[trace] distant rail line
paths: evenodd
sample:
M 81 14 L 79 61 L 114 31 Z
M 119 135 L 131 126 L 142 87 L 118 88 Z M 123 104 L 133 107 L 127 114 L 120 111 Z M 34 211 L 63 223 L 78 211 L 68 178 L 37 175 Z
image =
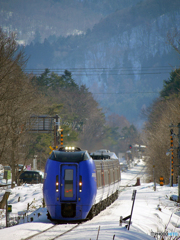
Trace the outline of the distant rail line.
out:
M 132 187 L 134 185 L 128 185 L 136 178 L 142 176 L 145 174 L 144 170 L 146 166 L 147 165 L 143 165 L 140 172 L 135 175 L 132 179 L 128 180 L 128 182 L 124 185 L 126 186 L 120 186 L 119 194 L 121 192 L 128 187 Z

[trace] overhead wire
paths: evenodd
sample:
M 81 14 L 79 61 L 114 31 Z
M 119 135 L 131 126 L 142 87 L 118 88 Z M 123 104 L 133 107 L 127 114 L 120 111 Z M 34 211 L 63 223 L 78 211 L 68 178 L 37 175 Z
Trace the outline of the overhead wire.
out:
M 101 75 L 105 74 L 118 76 L 139 75 L 151 75 L 170 74 L 170 72 L 174 70 L 172 66 L 158 66 L 156 67 L 121 67 L 117 68 L 101 67 L 93 68 L 95 67 L 89 68 L 84 67 L 78 68 L 70 68 L 66 69 L 66 70 L 70 71 L 72 76 L 94 76 Z M 93 95 L 100 95 L 109 94 L 107 95 L 116 94 L 158 94 L 161 92 L 159 91 L 152 91 L 142 92 L 135 91 L 137 92 L 99 92 L 97 93 L 93 92 Z M 41 74 L 45 71 L 45 69 L 39 68 L 28 68 L 24 71 L 28 73 Z M 48 68 L 49 72 L 49 73 L 53 72 L 64 75 L 65 69 L 66 68 Z
M 72 72 L 73 76 L 75 74 L 86 74 L 84 75 L 91 74 L 95 74 L 100 73 L 98 74 L 102 74 L 106 73 L 104 71 L 108 72 L 109 75 L 123 75 L 146 74 L 159 74 L 168 73 L 173 70 L 173 68 L 169 66 L 161 66 L 157 67 L 128 67 L 110 68 L 106 68 L 108 67 L 102 68 L 68 68 L 67 70 L 71 72 Z M 43 73 L 45 69 L 35 68 L 29 68 L 25 69 L 25 72 L 37 72 L 37 73 L 41 72 Z M 63 68 L 48 68 L 49 71 L 58 72 L 62 73 L 63 74 L 65 69 Z M 152 71 L 150 72 L 146 72 L 150 70 Z M 128 72 L 126 73 L 120 73 L 122 72 Z M 119 73 L 116 72 L 119 71 Z
M 149 94 L 147 93 L 151 94 L 154 93 L 152 94 L 157 94 L 161 93 L 157 91 L 155 92 L 156 91 L 148 92 L 140 92 L 136 91 L 138 92 L 119 92 L 115 93 L 117 92 L 109 93 L 108 92 L 102 93 L 92 93 L 95 94 L 101 94 L 99 95 L 103 94 L 101 95 L 106 94 L 110 94 L 108 95 L 113 94 Z

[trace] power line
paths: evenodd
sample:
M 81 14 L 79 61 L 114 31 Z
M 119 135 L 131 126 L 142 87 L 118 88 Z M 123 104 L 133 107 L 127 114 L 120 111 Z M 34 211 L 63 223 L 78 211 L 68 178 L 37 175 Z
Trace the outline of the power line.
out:
M 125 67 L 112 68 L 108 67 L 90 67 L 92 68 L 83 67 L 69 68 L 70 69 L 75 69 L 73 70 L 80 69 L 94 69 L 92 70 L 97 69 L 101 69 L 99 70 L 108 69 L 129 69 L 127 68 L 131 69 L 135 69 L 139 68 L 141 69 L 145 68 L 149 69 L 164 68 L 171 68 L 171 69 L 174 67 L 167 65 L 169 66 L 165 66 L 149 67 L 127 67 L 129 66 Z M 47 69 L 52 70 L 64 70 L 68 68 L 26 68 L 30 70 L 43 70 Z
M 88 76 L 107 75 L 121 76 L 140 75 L 153 75 L 170 74 L 171 71 L 174 70 L 172 66 L 167 66 L 147 67 L 130 67 L 126 66 L 128 67 L 109 68 L 111 67 L 100 67 L 94 68 L 96 67 L 89 68 L 85 67 L 77 68 L 69 68 L 68 71 L 70 71 L 73 76 Z M 29 68 L 25 69 L 26 74 L 27 73 L 40 74 L 44 73 L 45 69 L 39 68 Z M 65 71 L 65 68 L 49 68 L 47 69 L 51 72 L 49 73 L 54 72 L 63 75 Z
M 117 92 L 110 93 L 106 92 L 108 93 L 96 93 L 90 92 L 93 94 L 102 94 L 100 95 L 107 94 L 158 94 L 161 92 L 157 92 L 154 91 L 150 92 L 119 92 L 115 93 Z
M 170 74 L 170 71 L 167 71 L 167 68 L 166 71 L 161 71 L 163 70 L 156 72 L 138 72 L 134 71 L 121 73 L 109 72 L 108 71 L 108 75 L 120 76 L 133 75 L 155 75 L 166 74 Z M 91 76 L 107 74 L 107 73 L 94 71 L 95 72 L 89 72 L 77 71 L 75 72 L 71 71 L 71 74 L 74 76 Z M 41 74 L 44 73 L 39 70 L 25 70 L 27 74 L 28 73 Z M 63 76 L 64 72 L 59 70 L 57 71 L 56 69 L 56 72 L 62 74 Z

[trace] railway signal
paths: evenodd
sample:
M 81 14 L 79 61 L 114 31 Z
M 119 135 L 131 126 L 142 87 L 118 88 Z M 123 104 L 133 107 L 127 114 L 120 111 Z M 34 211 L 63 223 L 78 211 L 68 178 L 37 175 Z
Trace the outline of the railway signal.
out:
M 177 150 L 178 165 L 174 166 L 177 167 L 178 167 L 178 200 L 180 203 L 180 123 L 177 124 L 179 125 L 174 125 L 172 124 L 168 127 L 178 127 L 178 134 L 176 135 L 173 133 L 173 129 L 170 130 L 171 138 L 170 151 L 171 149 L 171 179 L 170 177 L 171 181 L 171 186 L 173 186 L 173 175 L 174 173 L 173 166 L 174 160 L 173 162 L 174 157 L 173 152 L 174 147 L 173 146 L 173 138 L 174 136 L 178 137 L 178 147 L 176 148 Z
M 29 124 L 31 128 L 30 127 L 30 132 L 46 133 L 50 133 L 52 130 L 54 133 L 54 145 L 52 148 L 51 146 L 49 147 L 52 151 L 49 153 L 51 154 L 53 150 L 57 149 L 58 147 L 59 142 L 58 139 L 58 132 L 62 131 L 62 129 L 60 129 L 60 118 L 57 114 L 53 117 L 47 116 L 41 115 L 43 116 L 35 116 L 35 115 L 30 117 L 30 122 Z M 54 121 L 54 125 L 53 127 L 53 123 Z M 62 147 L 62 144 L 61 145 Z
M 162 176 L 159 178 L 160 186 L 162 186 L 164 185 L 164 178 Z
M 63 146 L 63 129 L 61 129 L 61 146 Z
M 12 205 L 8 205 L 8 206 L 7 210 L 8 208 L 8 212 L 12 212 Z
M 49 148 L 52 150 L 48 153 L 51 154 L 53 152 L 51 151 L 58 149 L 58 146 L 54 147 L 49 146 Z
M 170 143 L 171 157 L 171 186 L 173 186 L 173 182 L 174 168 L 173 169 L 174 160 L 173 145 L 173 129 L 171 129 L 170 132 L 171 136 L 170 134 Z

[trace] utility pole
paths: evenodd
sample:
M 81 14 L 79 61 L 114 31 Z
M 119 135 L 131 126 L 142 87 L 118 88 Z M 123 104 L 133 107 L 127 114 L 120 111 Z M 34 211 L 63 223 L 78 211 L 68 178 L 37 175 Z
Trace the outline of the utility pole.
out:
M 178 147 L 174 149 L 177 149 L 177 155 L 178 161 L 178 165 L 175 165 L 175 167 L 178 167 L 178 173 L 177 171 L 178 177 L 178 202 L 180 202 L 180 123 L 177 123 L 179 124 L 175 126 L 175 125 L 172 124 L 168 127 L 178 127 L 178 136 L 177 134 L 178 140 Z M 171 136 L 171 148 L 170 146 L 171 154 L 171 186 L 173 186 L 173 172 L 174 174 L 173 167 L 173 162 L 174 164 L 173 159 L 174 159 L 173 152 L 174 147 L 173 146 L 173 137 L 176 135 L 173 133 L 173 129 L 170 130 Z
M 156 185 L 155 172 L 155 168 L 154 157 L 153 160 L 153 173 L 154 187 L 154 191 L 156 191 Z
M 171 175 L 170 180 L 172 188 L 173 186 L 173 178 L 174 172 L 173 165 L 174 161 L 173 148 L 173 129 L 171 129 L 170 132 L 171 136 L 170 134 L 170 143 L 171 157 Z
M 54 148 L 55 150 L 58 145 L 58 128 L 60 125 L 60 119 L 58 115 L 56 115 L 54 119 Z
M 178 147 L 177 151 L 178 161 L 178 202 L 180 202 L 180 123 L 178 123 Z

